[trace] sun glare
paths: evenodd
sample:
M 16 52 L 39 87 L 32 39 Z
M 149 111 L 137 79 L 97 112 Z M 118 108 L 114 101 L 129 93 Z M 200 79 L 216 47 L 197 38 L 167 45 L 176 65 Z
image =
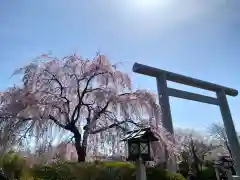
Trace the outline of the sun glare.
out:
M 168 0 L 131 0 L 133 4 L 136 8 L 145 10 L 149 9 L 158 8 L 162 6 L 164 6 L 167 1 Z

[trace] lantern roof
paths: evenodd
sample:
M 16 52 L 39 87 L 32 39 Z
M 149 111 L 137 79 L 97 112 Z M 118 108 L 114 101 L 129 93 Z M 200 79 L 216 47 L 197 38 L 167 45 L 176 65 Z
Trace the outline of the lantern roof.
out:
M 151 131 L 151 128 L 143 128 L 139 129 L 127 132 L 127 133 L 121 141 L 125 141 L 132 140 L 142 139 L 152 141 L 158 141 L 158 139 L 155 134 Z
M 231 157 L 226 155 L 222 155 L 221 157 L 220 155 L 218 160 L 223 161 L 232 161 L 232 158 Z
M 215 160 L 215 165 L 220 165 L 224 163 L 225 162 L 233 163 L 232 162 L 232 158 L 230 156 L 224 155 L 222 155 L 218 157 L 219 158 Z

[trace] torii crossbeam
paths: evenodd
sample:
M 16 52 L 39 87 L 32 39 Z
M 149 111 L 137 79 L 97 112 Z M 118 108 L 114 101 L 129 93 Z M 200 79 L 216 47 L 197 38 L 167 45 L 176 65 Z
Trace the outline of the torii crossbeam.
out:
M 240 147 L 231 114 L 226 95 L 233 96 L 238 96 L 238 91 L 234 89 L 222 86 L 208 82 L 193 78 L 178 74 L 163 70 L 141 64 L 135 63 L 133 66 L 133 72 L 139 73 L 141 74 L 150 76 L 156 78 L 157 82 L 157 86 L 159 98 L 159 102 L 161 106 L 163 115 L 162 119 L 163 125 L 169 132 L 173 134 L 173 127 L 171 115 L 171 110 L 169 100 L 169 96 L 201 102 L 219 106 L 221 113 L 225 129 L 231 150 L 233 155 L 235 166 L 236 171 L 238 176 L 240 175 Z M 178 83 L 207 90 L 212 91 L 216 93 L 216 98 L 202 95 L 180 90 L 167 87 L 167 80 Z

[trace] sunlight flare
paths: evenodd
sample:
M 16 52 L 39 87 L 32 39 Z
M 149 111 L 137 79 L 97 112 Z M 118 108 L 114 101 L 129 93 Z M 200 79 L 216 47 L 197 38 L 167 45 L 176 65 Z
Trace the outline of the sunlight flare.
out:
M 147 10 L 151 10 L 155 8 L 161 8 L 165 6 L 168 2 L 169 1 L 163 0 L 133 0 L 131 1 L 133 5 L 134 6 L 138 9 Z

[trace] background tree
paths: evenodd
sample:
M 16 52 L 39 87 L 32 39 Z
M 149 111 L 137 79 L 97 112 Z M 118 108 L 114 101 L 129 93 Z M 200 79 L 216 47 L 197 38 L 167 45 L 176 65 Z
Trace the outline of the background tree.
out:
M 220 145 L 221 145 L 226 148 L 226 149 L 231 157 L 232 157 L 232 154 L 228 141 L 225 129 L 223 124 L 219 123 L 213 123 L 209 128 L 209 132 L 213 137 L 214 138 L 218 140 L 219 144 Z
M 1 96 L 0 117 L 13 122 L 13 126 L 18 126 L 23 127 L 24 132 L 24 136 L 36 135 L 36 139 L 40 139 L 50 129 L 55 127 L 66 132 L 70 132 L 73 136 L 78 157 L 78 161 L 85 161 L 87 147 L 89 136 L 95 134 L 114 128 L 117 130 L 127 131 L 125 124 L 141 126 L 141 119 L 143 114 L 151 120 L 158 124 L 160 120 L 160 108 L 156 103 L 155 95 L 147 91 L 143 90 L 132 91 L 131 85 L 131 81 L 128 75 L 121 72 L 117 69 L 117 64 L 112 65 L 105 56 L 99 54 L 91 60 L 81 58 L 75 54 L 59 59 L 46 55 L 42 55 L 26 66 L 16 71 L 14 74 L 21 74 L 23 84 L 19 86 L 7 89 Z
M 181 165 L 185 167 L 189 172 L 190 168 L 193 171 L 198 175 L 202 169 L 205 163 L 205 157 L 210 154 L 211 154 L 212 150 L 216 149 L 218 147 L 211 140 L 211 139 L 206 138 L 199 133 L 196 132 L 192 130 L 177 130 L 175 134 L 176 134 L 176 139 L 179 144 L 179 154 L 181 155 L 182 159 Z

